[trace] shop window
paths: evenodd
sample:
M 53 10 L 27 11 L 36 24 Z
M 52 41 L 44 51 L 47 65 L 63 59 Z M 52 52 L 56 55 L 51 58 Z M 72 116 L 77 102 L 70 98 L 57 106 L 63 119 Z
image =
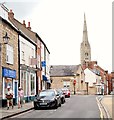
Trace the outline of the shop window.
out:
M 24 72 L 24 95 L 28 95 L 25 93 L 27 92 L 26 89 L 27 88 L 26 85 L 26 72 Z
M 27 86 L 26 81 L 27 83 L 26 76 L 26 72 L 25 71 L 21 71 L 21 86 L 24 92 L 25 97 L 27 94 Z
M 7 86 L 10 86 L 13 91 L 13 84 L 12 79 L 6 78 L 4 82 L 4 97 L 5 99 L 5 95 L 7 92 Z
M 30 88 L 29 87 L 30 83 L 29 79 L 30 81 L 29 74 L 27 71 L 27 95 L 30 95 Z
M 35 75 L 33 74 L 31 74 L 31 95 L 35 95 Z

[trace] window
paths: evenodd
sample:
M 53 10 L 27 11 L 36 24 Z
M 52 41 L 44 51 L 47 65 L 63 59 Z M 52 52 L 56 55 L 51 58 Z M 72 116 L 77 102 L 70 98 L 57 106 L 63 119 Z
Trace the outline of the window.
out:
M 22 60 L 25 60 L 25 55 L 23 50 L 22 53 Z
M 24 92 L 25 97 L 27 95 L 26 91 L 27 87 L 26 82 L 27 82 L 26 77 L 26 71 L 21 71 L 21 86 Z
M 31 49 L 32 55 L 31 53 L 32 56 L 30 57 L 34 58 L 34 49 L 33 48 Z
M 70 86 L 70 81 L 63 81 L 63 87 L 65 87 L 69 88 Z
M 10 64 L 13 64 L 14 61 L 13 60 L 14 57 L 13 52 L 13 47 L 7 44 L 6 49 L 6 62 Z
M 35 74 L 32 74 L 31 72 L 31 78 L 30 76 L 31 84 L 31 95 L 35 95 Z
M 85 53 L 85 56 L 88 56 L 88 53 Z

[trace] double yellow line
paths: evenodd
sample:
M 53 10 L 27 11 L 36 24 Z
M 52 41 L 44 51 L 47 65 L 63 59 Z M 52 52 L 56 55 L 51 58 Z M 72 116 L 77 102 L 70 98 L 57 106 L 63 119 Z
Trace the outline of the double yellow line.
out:
M 104 118 L 103 111 L 102 113 L 101 105 L 97 97 L 96 98 L 97 104 L 100 111 L 100 119 L 103 120 Z

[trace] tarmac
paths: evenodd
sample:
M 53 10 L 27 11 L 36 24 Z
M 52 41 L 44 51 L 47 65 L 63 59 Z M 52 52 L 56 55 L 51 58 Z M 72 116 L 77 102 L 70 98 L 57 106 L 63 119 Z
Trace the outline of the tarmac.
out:
M 113 102 L 114 98 L 114 95 L 104 95 L 102 96 L 100 95 L 96 97 L 100 111 L 101 115 L 101 119 L 105 119 L 107 118 L 111 120 L 114 120 L 114 115 L 112 113 L 114 106 L 113 108 L 114 104 Z M 6 107 L 2 108 L 0 108 L 0 118 L 1 120 L 12 117 L 13 116 L 20 114 L 24 112 L 26 112 L 33 109 L 33 102 L 27 102 L 29 103 L 24 103 L 21 109 L 20 107 L 19 110 L 17 104 L 12 110 L 12 107 L 8 108 L 10 109 L 8 111 Z

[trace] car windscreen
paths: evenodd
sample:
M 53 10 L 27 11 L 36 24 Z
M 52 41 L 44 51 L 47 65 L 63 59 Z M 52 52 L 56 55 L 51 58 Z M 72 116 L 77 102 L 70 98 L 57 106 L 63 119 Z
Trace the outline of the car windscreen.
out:
M 55 96 L 54 91 L 43 91 L 45 92 L 40 92 L 39 96 L 41 97 L 44 96 L 54 96 L 54 94 Z

